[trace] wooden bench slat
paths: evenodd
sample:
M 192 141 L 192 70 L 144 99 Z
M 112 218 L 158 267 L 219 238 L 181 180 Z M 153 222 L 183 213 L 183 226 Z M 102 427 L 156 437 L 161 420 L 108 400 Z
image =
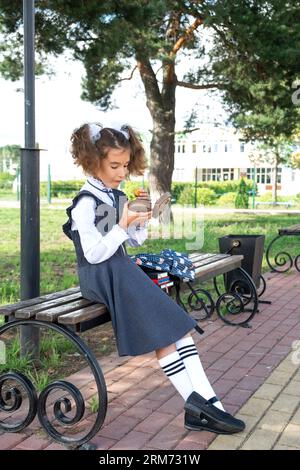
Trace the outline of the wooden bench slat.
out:
M 279 229 L 278 232 L 279 235 L 291 235 L 295 234 L 296 235 L 300 234 L 300 224 L 296 224 L 291 226 Z
M 66 304 L 55 307 L 36 313 L 35 318 L 38 320 L 50 322 L 55 322 L 60 315 L 64 315 L 78 310 L 85 307 L 95 304 L 95 302 L 85 299 L 74 301 Z
M 189 259 L 194 262 L 196 260 L 203 260 L 208 259 L 213 256 L 216 256 L 216 254 L 206 253 L 193 253 L 189 255 Z
M 197 260 L 193 260 L 193 265 L 196 267 L 202 266 L 206 266 L 214 262 L 223 260 L 224 259 L 229 259 L 227 258 L 231 256 L 229 255 L 212 255 L 211 257 L 204 259 Z
M 243 255 L 235 255 L 229 257 L 204 266 L 201 266 L 195 269 L 196 274 L 196 278 L 203 281 L 210 279 L 227 272 L 235 269 L 241 267 L 241 263 L 243 259 Z
M 10 304 L 6 305 L 0 307 L 0 315 L 9 315 L 15 312 L 16 310 L 38 304 L 44 301 L 56 299 L 63 296 L 70 295 L 75 293 L 80 292 L 80 288 L 78 286 L 70 288 L 65 290 L 48 294 L 43 295 L 39 297 L 26 300 L 20 301 L 14 304 Z
M 15 313 L 15 317 L 20 319 L 21 318 L 25 319 L 34 317 L 37 313 L 52 307 L 57 307 L 61 305 L 67 304 L 73 300 L 78 300 L 83 297 L 80 291 L 74 294 L 57 298 L 59 299 L 52 300 L 38 304 L 28 307 L 16 310 Z
M 72 325 L 86 321 L 90 320 L 97 317 L 105 314 L 108 312 L 106 306 L 103 304 L 94 304 L 94 305 L 80 309 L 74 312 L 59 316 L 58 319 L 58 323 L 68 325 Z

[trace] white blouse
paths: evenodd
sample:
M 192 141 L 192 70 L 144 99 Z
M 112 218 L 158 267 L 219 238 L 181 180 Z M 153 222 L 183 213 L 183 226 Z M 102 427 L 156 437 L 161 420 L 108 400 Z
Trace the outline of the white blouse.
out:
M 95 217 L 96 201 L 91 197 L 87 196 L 83 196 L 78 202 L 75 208 L 71 211 L 72 223 L 71 230 L 78 230 L 80 240 L 84 255 L 89 263 L 94 264 L 102 262 L 110 258 L 117 250 L 122 243 L 126 240 L 129 245 L 135 247 L 142 245 L 148 236 L 147 225 L 141 228 L 131 225 L 126 231 L 116 223 L 109 232 L 104 236 L 99 232 L 94 223 Z M 90 176 L 80 191 L 87 190 L 112 207 L 114 198 L 112 190 L 107 193 L 108 188 L 100 181 Z

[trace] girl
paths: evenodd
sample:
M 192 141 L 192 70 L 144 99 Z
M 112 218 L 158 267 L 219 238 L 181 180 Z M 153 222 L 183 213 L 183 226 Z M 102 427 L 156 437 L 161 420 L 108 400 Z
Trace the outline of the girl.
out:
M 111 128 L 95 123 L 83 125 L 74 131 L 71 138 L 71 151 L 75 164 L 81 167 L 88 177 L 86 182 L 67 211 L 70 220 L 63 226 L 64 231 L 73 241 L 76 249 L 80 287 L 83 297 L 106 305 L 110 312 L 119 355 L 139 355 L 154 351 L 163 370 L 185 401 L 185 428 L 195 430 L 204 429 L 219 433 L 234 433 L 244 429 L 244 423 L 225 412 L 214 392 L 203 369 L 193 340 L 189 333 L 196 326 L 196 322 L 166 294 L 154 284 L 146 274 L 127 256 L 124 241 L 133 246 L 140 246 L 147 239 L 147 223 L 151 216 L 151 212 L 136 213 L 129 210 L 126 195 L 118 189 L 119 185 L 129 174 L 142 175 L 146 167 L 145 152 L 138 137 L 131 127 Z M 139 197 L 148 198 L 147 192 L 142 190 Z

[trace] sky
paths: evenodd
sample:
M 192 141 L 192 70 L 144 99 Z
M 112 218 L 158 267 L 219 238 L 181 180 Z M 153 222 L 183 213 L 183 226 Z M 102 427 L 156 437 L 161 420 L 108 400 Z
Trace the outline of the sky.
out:
M 152 127 L 152 120 L 147 107 L 142 85 L 137 70 L 132 81 L 123 81 L 121 86 L 114 92 L 113 97 L 118 109 L 105 112 L 98 110 L 93 104 L 80 100 L 81 88 L 81 79 L 84 74 L 84 69 L 81 63 L 69 61 L 64 57 L 59 57 L 53 64 L 56 75 L 50 78 L 45 76 L 36 79 L 36 140 L 40 148 L 48 150 L 41 152 L 41 179 L 46 179 L 48 164 L 51 165 L 52 179 L 70 179 L 81 176 L 74 166 L 69 151 L 69 143 L 72 130 L 85 122 L 99 121 L 104 125 L 108 125 L 114 122 L 128 123 L 141 132 L 149 131 Z M 0 100 L 2 112 L 0 116 L 0 146 L 18 144 L 24 147 L 24 109 L 23 80 L 16 82 L 10 82 L 0 78 Z M 181 127 L 190 110 L 200 102 L 205 106 L 209 106 L 217 114 L 222 110 L 219 99 L 211 100 L 204 91 L 197 91 L 177 87 L 177 108 L 176 112 L 177 120 L 177 128 Z M 182 63 L 183 70 L 189 65 Z

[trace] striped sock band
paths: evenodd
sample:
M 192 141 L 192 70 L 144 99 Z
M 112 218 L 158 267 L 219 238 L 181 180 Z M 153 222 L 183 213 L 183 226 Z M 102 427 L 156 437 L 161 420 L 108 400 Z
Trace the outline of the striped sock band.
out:
M 182 371 L 186 368 L 185 367 L 182 360 L 180 359 L 170 363 L 163 367 L 162 368 L 165 374 L 169 377 Z
M 198 352 L 194 344 L 189 345 L 183 346 L 177 349 L 178 352 L 182 360 L 192 356 L 198 356 Z
M 187 372 L 185 368 L 184 364 L 177 351 L 176 351 L 162 358 L 158 361 L 161 367 L 166 375 L 177 390 L 185 401 L 193 391 L 192 385 Z
M 214 401 L 213 405 L 222 410 L 224 409 L 221 403 L 218 399 L 214 400 L 215 393 L 208 379 L 204 370 L 197 350 L 193 340 L 191 336 L 183 338 L 176 342 L 176 347 L 179 354 L 183 362 L 185 367 L 194 391 L 198 393 L 206 399 Z

